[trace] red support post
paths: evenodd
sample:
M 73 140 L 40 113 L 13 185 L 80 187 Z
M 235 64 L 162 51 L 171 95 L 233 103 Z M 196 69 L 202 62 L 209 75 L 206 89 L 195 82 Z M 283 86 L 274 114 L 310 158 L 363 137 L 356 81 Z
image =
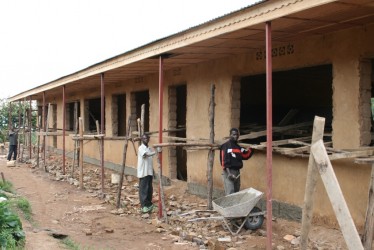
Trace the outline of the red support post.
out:
M 45 91 L 43 91 L 43 99 L 42 116 L 42 123 L 43 131 L 46 132 L 46 125 L 45 108 Z M 44 133 L 43 138 L 43 157 L 44 167 L 46 164 L 46 146 L 45 148 L 46 142 L 46 138 Z
M 21 102 L 19 99 L 18 104 L 18 129 L 22 128 L 21 127 L 21 106 L 22 108 L 21 103 Z M 20 141 L 19 139 L 18 142 L 17 146 L 18 152 L 19 152 L 20 152 Z M 18 160 L 20 156 L 20 154 L 21 153 L 18 153 L 17 158 Z
M 163 118 L 163 80 L 164 82 L 163 75 L 163 60 L 162 56 L 160 56 L 159 61 L 159 134 L 159 144 L 163 143 L 162 142 L 162 138 L 163 122 L 162 124 Z M 158 213 L 158 218 L 161 219 L 163 215 L 162 212 L 161 192 L 162 164 L 162 152 L 159 152 L 160 167 L 160 172 L 159 177 L 160 175 L 159 185 L 158 190 L 159 188 Z
M 31 142 L 32 136 L 31 137 L 32 129 L 32 124 L 31 120 L 32 114 L 32 97 L 30 94 L 29 99 L 29 110 L 28 117 L 29 125 L 28 123 L 29 133 L 29 157 L 30 161 L 32 157 L 32 140 Z
M 267 186 L 266 201 L 267 219 L 266 221 L 267 235 L 266 250 L 272 250 L 272 51 L 271 22 L 266 22 L 266 88 L 267 118 L 267 159 L 266 163 L 267 163 Z
M 63 164 L 63 173 L 65 176 L 65 159 L 66 155 L 65 148 L 65 144 L 66 126 L 66 100 L 65 89 L 65 85 L 63 85 L 62 100 L 63 98 L 62 108 L 63 106 L 62 117 L 63 117 L 62 120 L 63 120 L 62 125 L 62 130 L 63 136 L 62 134 L 63 150 L 63 160 L 62 158 Z
M 101 73 L 100 77 L 101 79 L 101 127 L 101 134 L 104 134 L 105 128 L 105 118 L 104 120 L 105 114 L 105 101 L 104 82 L 104 73 Z M 102 136 L 101 141 L 101 153 L 100 157 L 101 167 L 101 180 L 102 190 L 102 194 L 104 194 L 104 179 L 105 175 L 104 170 L 104 139 Z

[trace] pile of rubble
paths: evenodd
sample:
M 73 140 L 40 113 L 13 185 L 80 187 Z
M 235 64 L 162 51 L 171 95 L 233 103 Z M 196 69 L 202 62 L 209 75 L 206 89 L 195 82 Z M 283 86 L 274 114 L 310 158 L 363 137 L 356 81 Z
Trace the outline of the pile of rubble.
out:
M 103 204 L 110 204 L 113 208 L 109 213 L 119 216 L 131 216 L 137 219 L 142 220 L 149 224 L 153 224 L 158 232 L 173 239 L 174 244 L 178 245 L 192 245 L 197 246 L 201 249 L 265 249 L 266 239 L 265 222 L 262 228 L 254 231 L 242 229 L 238 235 L 233 236 L 225 226 L 222 220 L 209 219 L 213 215 L 218 216 L 207 209 L 207 201 L 199 197 L 187 193 L 186 188 L 186 183 L 181 181 L 173 182 L 171 186 L 164 187 L 165 193 L 165 207 L 168 219 L 167 223 L 158 219 L 157 210 L 153 213 L 149 214 L 144 214 L 140 212 L 140 205 L 138 195 L 138 179 L 133 176 L 126 176 L 122 188 L 120 208 L 116 209 L 118 186 L 118 181 L 113 181 L 112 175 L 118 174 L 108 169 L 105 170 L 104 193 L 102 192 L 101 175 L 101 170 L 99 167 L 84 163 L 84 173 L 83 184 L 84 190 L 93 196 L 103 200 Z M 62 169 L 62 159 L 60 155 L 50 155 L 45 168 L 48 173 L 50 178 L 57 181 L 65 181 L 74 186 L 79 187 L 79 169 L 75 168 L 75 172 L 72 175 L 70 162 L 67 162 L 64 175 Z M 298 247 L 300 234 L 297 230 L 285 233 L 285 229 L 280 236 L 273 230 L 273 242 L 275 249 L 297 249 Z M 100 207 L 85 206 L 83 209 L 105 209 L 104 205 Z M 191 222 L 190 220 L 198 217 L 204 217 L 208 219 L 195 222 Z M 154 203 L 157 204 L 159 197 L 157 192 L 154 192 L 153 199 Z M 29 166 L 35 168 L 36 166 L 36 161 L 32 159 Z M 154 189 L 157 190 L 158 183 L 154 183 Z M 93 234 L 88 229 L 86 235 Z M 81 211 L 74 211 L 77 213 L 83 212 Z M 40 166 L 44 166 L 40 161 Z

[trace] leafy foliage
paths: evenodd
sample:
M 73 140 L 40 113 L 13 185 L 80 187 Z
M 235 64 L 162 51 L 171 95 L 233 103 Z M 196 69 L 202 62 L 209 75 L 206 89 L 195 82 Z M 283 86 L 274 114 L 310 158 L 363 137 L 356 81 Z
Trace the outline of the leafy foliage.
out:
M 13 193 L 13 184 L 11 182 L 4 180 L 6 181 L 0 181 L 0 189 L 7 192 Z
M 17 208 L 21 210 L 23 212 L 25 220 L 31 221 L 32 210 L 30 204 L 28 200 L 22 197 L 16 200 L 16 204 Z
M 10 104 L 7 99 L 0 99 L 0 142 L 4 142 L 7 140 L 7 136 L 9 129 L 9 124 L 12 124 L 14 128 L 23 128 L 28 125 L 24 123 L 27 121 L 23 118 L 27 118 L 27 111 L 30 107 L 29 102 L 25 102 L 15 103 Z M 36 127 L 36 121 L 37 119 L 36 114 L 31 114 L 31 121 L 32 127 Z M 36 110 L 35 107 L 32 107 L 32 110 Z M 35 106 L 35 103 L 31 104 Z M 33 111 L 31 112 L 37 112 Z
M 25 234 L 22 229 L 22 225 L 20 220 L 18 216 L 11 211 L 8 206 L 10 204 L 7 202 L 0 202 L 0 243 L 1 249 L 13 249 L 20 245 L 24 245 Z

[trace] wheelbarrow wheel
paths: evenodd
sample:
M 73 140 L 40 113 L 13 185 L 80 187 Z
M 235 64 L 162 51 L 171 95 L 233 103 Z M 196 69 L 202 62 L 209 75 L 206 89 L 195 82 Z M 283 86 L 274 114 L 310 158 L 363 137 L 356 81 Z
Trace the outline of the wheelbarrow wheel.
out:
M 245 228 L 249 230 L 255 230 L 261 227 L 263 223 L 264 219 L 264 215 L 258 215 L 256 216 L 250 216 L 247 220 L 244 225 Z M 251 213 L 254 213 L 261 212 L 261 209 L 257 207 L 254 207 L 251 211 Z

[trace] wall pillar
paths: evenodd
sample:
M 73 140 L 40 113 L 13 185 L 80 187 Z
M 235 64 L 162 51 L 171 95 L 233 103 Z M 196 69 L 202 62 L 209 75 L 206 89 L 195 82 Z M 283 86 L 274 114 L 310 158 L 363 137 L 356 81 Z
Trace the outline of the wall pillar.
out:
M 231 90 L 231 127 L 240 129 L 239 128 L 240 124 L 240 106 L 241 102 L 240 98 L 241 94 L 240 92 L 241 90 L 241 86 L 240 77 L 234 77 L 232 81 Z
M 371 123 L 370 119 L 371 115 L 370 113 L 371 79 L 371 65 L 369 60 L 363 60 L 348 58 L 341 59 L 333 63 L 333 121 L 332 125 L 333 129 L 333 144 L 335 148 L 339 149 L 356 148 L 370 144 L 371 137 L 370 134 Z
M 372 64 L 370 60 L 361 60 L 359 65 L 360 79 L 360 89 L 359 110 L 361 119 L 360 120 L 360 146 L 369 146 L 371 142 L 371 124 L 372 119 L 371 108 L 371 87 L 372 78 L 371 80 L 372 74 Z
M 176 129 L 177 127 L 177 100 L 176 87 L 169 87 L 168 95 L 169 99 L 168 98 L 169 106 L 168 125 L 168 129 Z M 171 179 L 176 179 L 177 177 L 177 152 L 176 147 L 170 147 L 168 148 L 169 170 L 169 174 Z M 170 137 L 171 136 L 176 136 L 176 132 L 169 132 Z

